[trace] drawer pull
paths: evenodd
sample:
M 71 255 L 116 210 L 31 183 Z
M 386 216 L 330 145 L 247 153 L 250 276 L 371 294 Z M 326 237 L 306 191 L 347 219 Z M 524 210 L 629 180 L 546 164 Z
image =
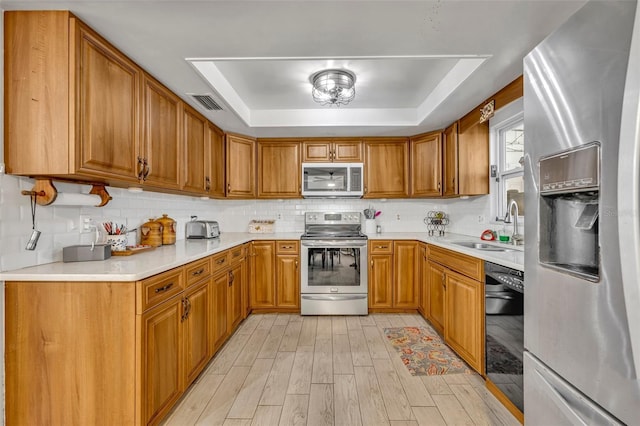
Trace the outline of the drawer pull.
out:
M 203 272 L 204 274 L 205 269 L 203 268 L 199 269 L 201 270 L 195 271 L 192 273 L 192 276 L 198 276 L 202 274 Z
M 226 259 L 224 258 L 221 259 L 216 262 L 216 264 L 220 265 L 224 263 Z
M 291 249 L 294 247 L 289 245 L 287 246 L 281 246 L 282 249 Z
M 156 288 L 155 291 L 156 295 L 158 293 L 164 292 L 168 290 L 173 287 L 174 283 L 172 282 L 171 282 L 162 287 Z
M 387 246 L 375 246 L 376 249 L 386 249 L 389 247 Z

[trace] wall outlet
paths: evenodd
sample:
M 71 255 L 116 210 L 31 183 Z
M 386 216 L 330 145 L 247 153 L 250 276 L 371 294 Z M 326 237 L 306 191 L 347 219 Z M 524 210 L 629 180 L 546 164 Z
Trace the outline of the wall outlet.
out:
M 485 216 L 483 215 L 478 215 L 478 223 L 484 223 L 485 221 Z
M 84 233 L 90 233 L 95 232 L 96 225 L 92 218 L 88 215 L 80 215 L 79 224 L 79 231 L 81 234 Z
M 400 214 L 396 214 L 396 220 L 398 220 L 399 222 L 400 218 Z
M 276 218 L 278 220 L 282 220 L 282 213 L 277 213 Z

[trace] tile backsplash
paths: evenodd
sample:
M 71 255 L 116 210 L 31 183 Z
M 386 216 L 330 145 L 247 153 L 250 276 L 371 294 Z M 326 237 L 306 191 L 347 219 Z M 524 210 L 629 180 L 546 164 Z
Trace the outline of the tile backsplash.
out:
M 426 233 L 427 229 L 423 221 L 429 210 L 443 210 L 449 214 L 451 223 L 447 231 L 472 235 L 478 235 L 489 226 L 490 197 L 484 196 L 466 199 L 418 200 L 413 199 L 391 200 L 330 199 L 258 200 L 205 200 L 195 197 L 148 192 L 132 193 L 125 189 L 108 187 L 108 191 L 113 198 L 105 207 L 81 207 L 52 205 L 36 207 L 36 226 L 42 233 L 35 251 L 24 250 L 31 233 L 31 215 L 28 197 L 21 195 L 21 190 L 30 190 L 34 184 L 32 179 L 0 174 L 0 270 L 5 271 L 40 264 L 61 261 L 63 246 L 90 243 L 94 238 L 95 233 L 81 233 L 81 215 L 90 217 L 95 223 L 110 220 L 126 224 L 128 228 L 136 228 L 150 218 L 156 218 L 165 213 L 177 221 L 177 239 L 184 239 L 184 226 L 191 216 L 218 221 L 222 232 L 245 232 L 251 219 L 276 219 L 276 232 L 302 232 L 304 225 L 304 212 L 309 210 L 322 211 L 361 211 L 370 206 L 383 212 L 376 220 L 385 232 L 407 232 Z M 60 193 L 88 193 L 91 186 L 67 183 L 53 182 Z M 129 237 L 129 243 L 133 245 L 136 236 L 132 233 Z M 484 223 L 479 223 L 479 218 L 484 218 Z

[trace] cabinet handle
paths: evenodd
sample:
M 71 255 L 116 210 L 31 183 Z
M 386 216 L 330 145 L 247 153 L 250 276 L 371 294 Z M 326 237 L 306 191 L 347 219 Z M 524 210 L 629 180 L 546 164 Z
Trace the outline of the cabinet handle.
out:
M 205 179 L 205 189 L 206 191 L 210 191 L 211 186 L 210 181 L 210 177 L 206 176 Z
M 281 246 L 281 249 L 291 249 L 294 247 L 292 246 L 288 245 L 290 246 Z
M 230 182 L 227 186 L 227 193 L 230 193 L 231 191 L 231 187 Z
M 387 246 L 375 246 L 376 249 L 386 249 L 389 247 Z
M 164 292 L 170 289 L 174 284 L 175 283 L 171 282 L 162 287 L 154 289 L 156 294 L 159 293 Z
M 229 287 L 231 287 L 235 279 L 235 277 L 232 271 L 229 271 Z
M 299 264 L 298 260 L 295 260 L 295 264 L 296 270 L 298 267 L 298 262 Z
M 147 158 L 144 158 L 143 161 L 143 166 L 144 172 L 142 178 L 145 182 L 150 172 L 150 166 L 149 166 Z
M 187 299 L 185 298 L 183 298 L 181 304 L 182 302 L 182 308 L 183 312 L 181 318 L 181 322 L 183 322 L 186 320 L 187 316 Z
M 367 194 L 368 193 L 368 189 L 365 185 L 364 189 L 364 193 Z
M 199 269 L 201 270 L 195 271 L 192 273 L 192 276 L 198 276 L 202 274 L 203 272 L 204 274 L 205 269 L 203 268 Z
M 221 259 L 216 262 L 216 264 L 220 265 L 224 263 L 227 260 L 224 258 Z
M 374 264 L 374 262 L 372 259 L 370 263 L 372 268 L 373 268 Z
M 143 176 L 144 168 L 142 159 L 139 155 L 137 158 L 138 164 L 138 171 L 137 176 L 138 180 L 142 180 Z
M 437 188 L 439 192 L 441 188 L 441 182 L 438 182 Z

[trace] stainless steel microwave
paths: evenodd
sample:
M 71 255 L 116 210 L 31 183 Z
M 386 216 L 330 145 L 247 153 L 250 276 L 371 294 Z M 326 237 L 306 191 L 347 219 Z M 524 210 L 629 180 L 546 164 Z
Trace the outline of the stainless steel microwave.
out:
M 363 194 L 363 163 L 302 163 L 302 195 L 306 198 L 316 197 L 321 198 L 342 198 L 346 197 L 355 198 L 361 198 Z

